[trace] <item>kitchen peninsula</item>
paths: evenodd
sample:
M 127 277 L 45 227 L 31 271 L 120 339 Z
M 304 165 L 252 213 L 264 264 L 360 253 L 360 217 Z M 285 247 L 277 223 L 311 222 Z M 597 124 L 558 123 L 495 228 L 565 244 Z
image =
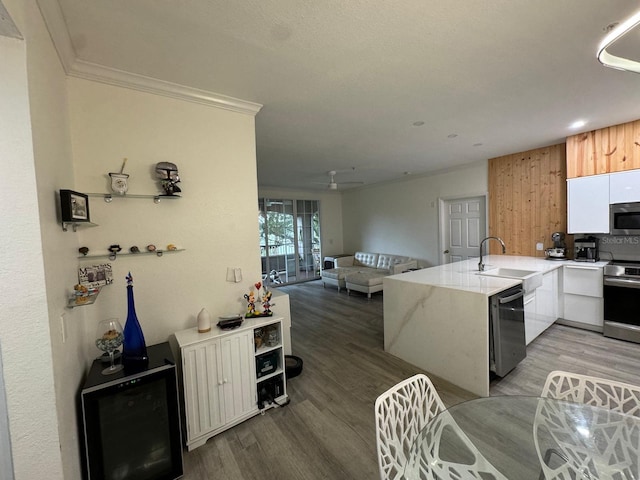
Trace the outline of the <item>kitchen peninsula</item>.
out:
M 560 281 L 555 270 L 562 271 L 561 266 L 577 263 L 572 261 L 550 261 L 542 258 L 502 255 L 490 255 L 483 260 L 486 265 L 484 275 L 478 272 L 478 258 L 410 272 L 384 278 L 384 350 L 428 372 L 480 396 L 489 397 L 489 297 L 524 282 L 525 296 L 528 290 L 540 287 L 542 279 L 555 276 L 555 287 L 549 289 L 557 305 Z M 522 279 L 491 276 L 491 271 L 497 268 L 527 270 L 535 273 Z M 537 331 L 532 335 L 528 333 L 527 344 L 553 322 L 560 312 L 556 309 L 545 326 L 532 326 Z M 608 262 L 598 262 L 590 265 L 599 267 Z

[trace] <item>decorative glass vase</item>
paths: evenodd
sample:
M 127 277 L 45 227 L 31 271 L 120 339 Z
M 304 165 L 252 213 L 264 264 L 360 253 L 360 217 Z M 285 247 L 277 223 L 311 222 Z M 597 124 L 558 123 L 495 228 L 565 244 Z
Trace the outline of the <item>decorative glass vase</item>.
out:
M 122 357 L 122 363 L 126 371 L 133 371 L 142 370 L 146 368 L 148 364 L 148 356 L 144 336 L 136 314 L 133 293 L 133 280 L 130 272 L 126 277 L 127 281 L 127 290 L 128 312 L 124 330 L 124 337 Z

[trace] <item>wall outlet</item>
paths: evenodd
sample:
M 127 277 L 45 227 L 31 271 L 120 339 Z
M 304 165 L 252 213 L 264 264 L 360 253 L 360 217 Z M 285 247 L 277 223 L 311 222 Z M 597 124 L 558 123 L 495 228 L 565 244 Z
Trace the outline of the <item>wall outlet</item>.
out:
M 536 250 L 538 251 L 542 251 L 544 248 L 543 243 L 538 242 L 536 245 Z

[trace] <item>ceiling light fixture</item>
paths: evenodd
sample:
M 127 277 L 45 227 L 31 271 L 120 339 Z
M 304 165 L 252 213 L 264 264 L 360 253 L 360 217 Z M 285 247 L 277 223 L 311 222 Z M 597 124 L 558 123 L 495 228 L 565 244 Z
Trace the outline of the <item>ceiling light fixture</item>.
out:
M 458 135 L 454 133 L 450 134 L 449 133 L 448 138 L 456 138 Z
M 422 126 L 426 123 L 423 121 L 415 121 L 417 122 L 413 122 L 413 126 Z
M 575 121 L 568 127 L 573 130 L 581 128 L 585 126 L 587 122 L 583 120 L 579 120 Z
M 474 143 L 473 145 L 474 147 L 478 147 L 483 145 L 483 143 Z
M 640 24 L 640 11 L 639 11 L 612 29 L 604 38 L 598 48 L 597 58 L 604 66 L 620 70 L 640 73 L 640 62 L 617 56 L 607 52 L 608 48 Z

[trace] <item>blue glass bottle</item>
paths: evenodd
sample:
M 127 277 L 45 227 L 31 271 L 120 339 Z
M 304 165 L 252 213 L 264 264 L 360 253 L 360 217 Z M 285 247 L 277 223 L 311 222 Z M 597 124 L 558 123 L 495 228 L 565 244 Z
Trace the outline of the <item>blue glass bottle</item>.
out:
M 128 309 L 127 318 L 123 332 L 124 336 L 122 359 L 123 367 L 128 371 L 137 371 L 145 369 L 148 365 L 148 356 L 144 336 L 136 314 L 133 293 L 133 281 L 130 271 L 126 278 L 127 282 L 127 293 Z

